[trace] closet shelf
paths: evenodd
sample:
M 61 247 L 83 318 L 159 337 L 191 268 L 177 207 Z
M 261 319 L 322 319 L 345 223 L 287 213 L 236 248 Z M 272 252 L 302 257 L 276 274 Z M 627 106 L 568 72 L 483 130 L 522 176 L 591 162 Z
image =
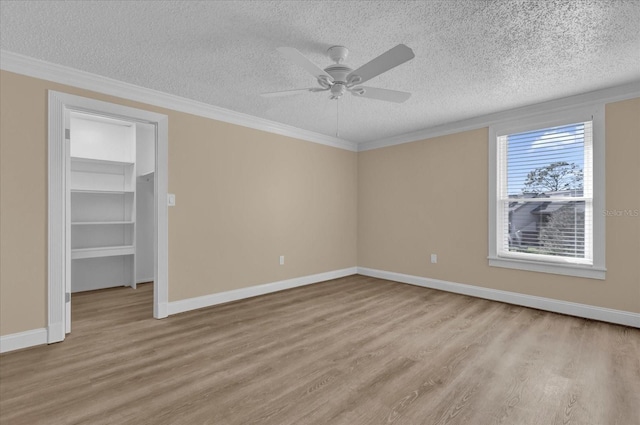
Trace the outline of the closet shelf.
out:
M 71 193 L 86 194 L 123 194 L 134 193 L 134 191 L 132 190 L 98 190 L 76 189 L 71 189 L 70 191 Z
M 110 165 L 117 165 L 130 166 L 134 164 L 134 162 L 128 162 L 108 160 L 77 157 L 71 157 L 71 161 L 75 163 L 99 164 Z
M 93 258 L 114 256 L 133 255 L 135 252 L 135 247 L 131 245 L 127 246 L 117 246 L 99 247 L 91 248 L 71 249 L 71 259 L 78 259 Z
M 125 285 L 136 287 L 136 238 L 137 214 L 136 210 L 137 172 L 137 124 L 132 122 L 124 126 L 109 119 L 101 121 L 86 118 L 86 114 L 70 111 L 69 118 L 70 130 L 69 151 L 73 153 L 70 158 L 68 170 L 69 234 L 71 265 L 71 293 Z
M 132 221 L 89 221 L 83 222 L 85 221 L 81 221 L 77 222 L 72 222 L 71 225 L 122 225 L 133 224 L 136 222 Z

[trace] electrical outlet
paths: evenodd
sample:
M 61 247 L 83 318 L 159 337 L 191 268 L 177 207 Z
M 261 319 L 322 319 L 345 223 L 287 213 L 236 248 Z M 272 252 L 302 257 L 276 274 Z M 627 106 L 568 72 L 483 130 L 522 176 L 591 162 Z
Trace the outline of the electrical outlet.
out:
M 280 265 L 284 265 L 284 256 L 280 256 L 279 259 L 279 263 Z
M 437 262 L 437 254 L 431 254 L 431 262 L 432 264 L 436 264 Z

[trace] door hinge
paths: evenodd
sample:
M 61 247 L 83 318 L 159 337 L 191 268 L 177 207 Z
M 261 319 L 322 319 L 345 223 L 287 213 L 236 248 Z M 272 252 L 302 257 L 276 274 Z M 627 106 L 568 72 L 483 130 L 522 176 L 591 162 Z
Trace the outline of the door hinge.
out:
M 68 292 L 66 293 L 65 294 L 65 301 L 66 303 L 70 302 L 71 298 L 71 294 Z
M 66 140 L 70 140 L 70 129 L 65 129 L 65 138 Z

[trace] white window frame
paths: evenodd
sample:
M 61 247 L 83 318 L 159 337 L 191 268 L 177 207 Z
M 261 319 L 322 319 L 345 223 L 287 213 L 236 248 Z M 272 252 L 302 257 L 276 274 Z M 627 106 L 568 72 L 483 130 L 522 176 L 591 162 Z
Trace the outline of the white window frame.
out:
M 551 110 L 539 114 L 518 116 L 495 123 L 489 127 L 489 253 L 488 260 L 490 266 L 597 279 L 606 279 L 605 256 L 605 218 L 602 213 L 605 209 L 605 129 L 604 104 L 594 106 L 578 108 Z M 498 137 L 511 134 L 537 130 L 586 121 L 592 121 L 593 140 L 593 199 L 592 208 L 593 224 L 592 235 L 593 259 L 592 264 L 582 264 L 533 256 L 519 255 L 507 255 L 499 251 L 499 244 L 501 228 L 497 222 L 501 219 L 498 207 L 499 199 L 498 161 L 499 161 Z

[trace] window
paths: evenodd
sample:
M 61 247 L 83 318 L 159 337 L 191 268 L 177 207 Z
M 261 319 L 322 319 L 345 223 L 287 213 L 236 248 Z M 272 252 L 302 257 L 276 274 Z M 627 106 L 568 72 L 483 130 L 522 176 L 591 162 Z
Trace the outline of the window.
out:
M 602 113 L 596 110 L 560 113 L 498 124 L 490 129 L 490 247 L 489 264 L 495 266 L 604 279 L 604 221 L 600 213 L 604 204 L 604 146 Z

